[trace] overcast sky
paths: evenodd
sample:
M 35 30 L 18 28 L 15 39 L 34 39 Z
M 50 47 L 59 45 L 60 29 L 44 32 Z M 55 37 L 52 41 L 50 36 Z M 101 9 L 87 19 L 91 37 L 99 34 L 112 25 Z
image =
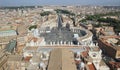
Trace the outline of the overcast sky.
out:
M 120 6 L 120 0 L 0 0 L 0 6 L 23 6 L 36 5 L 102 5 L 107 6 L 105 5 L 109 6 L 107 5 L 112 6 Z

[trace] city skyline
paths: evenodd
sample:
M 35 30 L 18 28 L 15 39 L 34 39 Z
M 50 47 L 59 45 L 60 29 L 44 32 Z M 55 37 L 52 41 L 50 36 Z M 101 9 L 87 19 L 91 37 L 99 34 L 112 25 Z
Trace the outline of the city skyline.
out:
M 73 3 L 73 0 L 24 0 L 26 1 L 20 0 L 3 0 L 5 1 L 0 1 L 0 70 L 120 70 L 120 6 L 113 6 L 115 5 L 119 5 L 119 0 L 118 3 L 107 0 L 104 1 L 102 0 L 99 3 L 99 0 L 85 0 L 83 1 L 79 0 L 75 0 Z M 106 6 L 99 6 L 99 4 L 105 5 Z M 79 4 L 80 5 L 75 5 L 75 4 Z M 82 5 L 85 4 L 87 5 Z
M 11 0 L 13 1 L 9 0 L 0 0 L 0 6 L 29 6 L 42 5 L 94 5 L 107 6 L 120 6 L 120 0 L 114 0 L 116 1 L 112 0 L 91 0 L 93 1 L 89 0 L 75 0 L 77 1 L 71 0 Z

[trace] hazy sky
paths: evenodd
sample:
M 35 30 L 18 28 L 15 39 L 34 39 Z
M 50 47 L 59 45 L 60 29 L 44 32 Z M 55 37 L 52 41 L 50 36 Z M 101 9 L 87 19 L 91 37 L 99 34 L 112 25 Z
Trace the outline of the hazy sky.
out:
M 120 6 L 120 0 L 0 0 L 0 6 L 19 6 L 32 5 L 111 5 L 109 6 L 113 5 L 116 6 Z

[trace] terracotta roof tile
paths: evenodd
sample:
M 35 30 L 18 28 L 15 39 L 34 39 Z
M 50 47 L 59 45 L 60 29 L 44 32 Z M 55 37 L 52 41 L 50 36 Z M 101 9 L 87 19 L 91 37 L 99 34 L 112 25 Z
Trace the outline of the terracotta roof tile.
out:
M 89 70 L 96 70 L 95 66 L 92 64 L 94 63 L 86 65 L 88 66 Z
M 86 51 L 85 51 L 81 53 L 82 57 L 87 57 L 88 56 L 88 52 Z
M 109 63 L 112 67 L 119 68 L 120 68 L 120 62 L 116 62 L 110 61 Z
M 25 60 L 23 61 L 28 61 L 33 57 L 27 57 L 23 59 Z

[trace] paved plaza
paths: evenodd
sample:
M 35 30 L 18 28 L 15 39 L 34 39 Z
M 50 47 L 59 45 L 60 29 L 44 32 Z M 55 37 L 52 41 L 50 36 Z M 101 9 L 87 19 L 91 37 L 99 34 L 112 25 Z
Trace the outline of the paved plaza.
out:
M 79 36 L 77 37 L 81 37 L 87 34 L 86 33 L 86 32 L 82 30 L 78 29 L 73 29 L 69 27 L 67 28 L 68 27 L 63 27 L 62 24 L 62 18 L 59 14 L 58 16 L 58 21 L 57 25 L 59 26 L 55 27 L 51 28 L 53 29 L 49 29 L 49 27 L 45 28 L 45 31 L 49 31 L 51 32 L 46 32 L 40 33 L 40 36 L 45 38 L 46 45 L 47 44 L 73 44 L 77 45 L 80 44 L 74 36 L 76 34 Z

